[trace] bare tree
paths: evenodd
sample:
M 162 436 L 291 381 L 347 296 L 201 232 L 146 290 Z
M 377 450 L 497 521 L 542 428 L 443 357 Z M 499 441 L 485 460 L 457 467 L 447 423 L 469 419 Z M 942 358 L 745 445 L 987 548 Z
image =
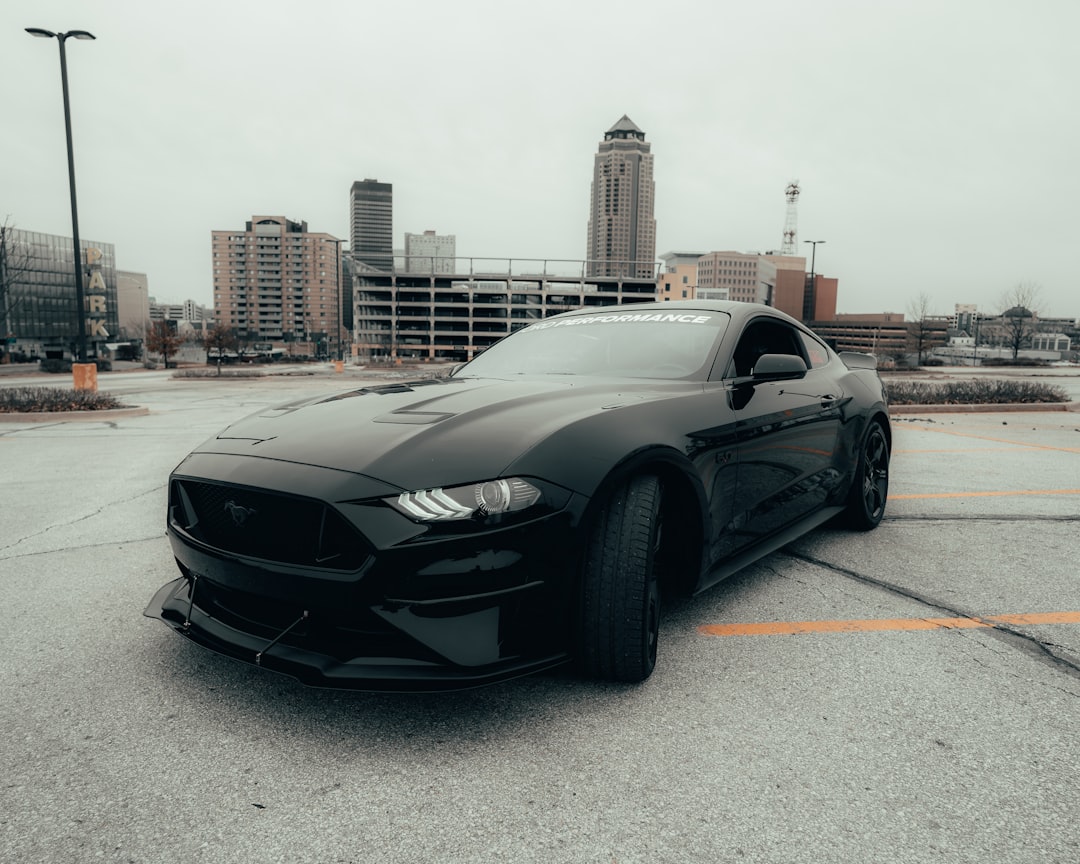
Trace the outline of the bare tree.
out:
M 120 322 L 120 331 L 119 336 L 123 339 L 144 341 L 146 336 L 148 322 L 136 312 Z
M 170 355 L 175 355 L 180 347 L 186 340 L 183 336 L 178 335 L 173 326 L 173 322 L 162 320 L 153 322 L 147 331 L 146 341 L 145 345 L 147 350 L 161 355 L 166 369 L 169 368 L 168 359 Z
M 6 219 L 0 226 L 0 357 L 5 353 L 7 338 L 12 334 L 12 315 L 26 296 L 19 290 L 19 286 L 25 284 L 27 274 L 31 268 L 31 252 L 25 245 L 16 240 L 14 226 Z
M 932 332 L 934 328 L 931 323 L 931 298 L 927 293 L 923 292 L 910 302 L 908 308 L 908 315 L 910 319 L 907 326 L 908 332 L 908 345 L 914 348 L 917 358 L 917 363 L 921 365 L 930 351 L 940 341 L 934 339 Z
M 216 322 L 203 338 L 203 344 L 207 351 L 207 360 L 209 364 L 212 352 L 215 356 L 218 374 L 221 375 L 221 366 L 223 355 L 226 351 L 235 351 L 238 346 L 238 341 L 234 330 Z
M 1036 328 L 1036 312 L 1033 308 L 1038 301 L 1041 288 L 1036 282 L 1021 282 L 1003 294 L 1000 303 L 1002 310 L 1002 319 L 1006 345 L 1011 349 L 1013 360 L 1017 359 L 1019 350 L 1029 341 Z

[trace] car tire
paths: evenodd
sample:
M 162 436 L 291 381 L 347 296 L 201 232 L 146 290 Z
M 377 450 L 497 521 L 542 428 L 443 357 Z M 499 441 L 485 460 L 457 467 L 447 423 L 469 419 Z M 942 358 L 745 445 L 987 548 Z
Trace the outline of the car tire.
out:
M 655 667 L 660 615 L 660 578 L 658 559 L 662 531 L 661 510 L 662 487 L 656 475 L 634 476 L 622 483 L 604 503 L 590 536 L 582 574 L 581 612 L 579 628 L 579 657 L 583 672 L 591 678 L 622 682 L 640 682 L 649 677 Z
M 889 449 L 888 440 L 880 423 L 874 422 L 870 427 L 861 446 L 845 515 L 847 524 L 857 530 L 871 530 L 879 524 L 883 516 L 887 500 L 889 475 Z

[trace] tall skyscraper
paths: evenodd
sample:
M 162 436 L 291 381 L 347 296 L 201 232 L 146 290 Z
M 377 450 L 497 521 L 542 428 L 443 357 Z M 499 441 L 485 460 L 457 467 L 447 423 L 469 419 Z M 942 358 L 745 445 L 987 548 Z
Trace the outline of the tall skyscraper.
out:
M 606 132 L 594 160 L 594 174 L 591 186 L 590 213 L 586 254 L 590 275 L 653 278 L 655 274 L 655 238 L 653 160 L 651 145 L 645 142 L 645 134 L 624 114 L 621 119 Z
M 394 263 L 392 213 L 392 183 L 381 183 L 373 178 L 352 183 L 350 195 L 350 247 L 353 259 L 360 264 L 381 271 L 392 271 Z

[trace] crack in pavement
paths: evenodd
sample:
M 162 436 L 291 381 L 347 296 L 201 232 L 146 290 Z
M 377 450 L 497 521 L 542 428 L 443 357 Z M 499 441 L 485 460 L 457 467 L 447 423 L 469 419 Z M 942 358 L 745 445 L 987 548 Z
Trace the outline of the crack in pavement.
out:
M 60 528 L 66 528 L 95 517 L 112 507 L 116 506 L 116 502 L 110 501 L 91 512 L 65 522 L 56 523 L 49 525 L 37 532 L 21 537 L 13 543 L 0 547 L 0 553 L 4 553 L 14 549 L 23 543 L 40 537 Z M 166 488 L 167 484 L 163 483 L 130 498 L 127 502 L 134 502 L 149 495 L 155 494 Z M 15 556 L 3 556 L 6 558 Z
M 103 548 L 107 548 L 151 542 L 164 541 L 167 537 L 163 530 L 161 534 L 125 538 L 121 540 L 115 540 L 52 548 L 5 557 L 0 560 L 6 562 L 13 562 L 41 556 L 45 556 L 65 552 Z
M 64 422 L 39 422 L 24 428 L 6 429 L 0 433 L 0 437 L 10 437 L 17 434 L 51 428 L 64 425 Z
M 921 604 L 931 609 L 947 613 L 951 617 L 966 618 L 987 625 L 984 631 L 1008 645 L 1075 678 L 1080 680 L 1080 664 L 1054 652 L 1055 643 L 1043 641 L 1036 637 L 998 622 L 989 622 L 981 617 L 890 582 L 875 578 L 807 554 L 785 549 L 780 554 L 815 565 L 867 585 L 873 586 Z
M 1026 677 L 1019 672 L 1001 668 L 1000 664 L 992 666 L 981 659 L 973 653 L 969 653 L 969 658 L 971 662 L 983 668 L 1016 680 L 1019 685 L 1029 683 L 1030 679 Z M 1007 656 L 1007 650 L 997 651 L 990 645 L 982 641 L 970 638 L 980 631 L 958 631 L 958 635 L 962 635 L 964 640 L 978 651 L 989 652 L 997 659 L 1001 659 Z M 1068 689 L 1051 683 L 1039 681 L 1036 685 L 1075 697 L 1077 694 Z M 1034 658 L 1043 663 L 1049 663 L 1046 659 L 1039 654 Z M 1005 649 L 1011 649 L 1015 650 L 1015 646 L 1005 645 Z M 1055 647 L 1064 648 L 1064 646 L 1057 646 L 1052 643 L 1043 643 Z M 1020 650 L 1027 652 L 1026 646 Z M 998 639 L 1003 642 L 1006 640 Z

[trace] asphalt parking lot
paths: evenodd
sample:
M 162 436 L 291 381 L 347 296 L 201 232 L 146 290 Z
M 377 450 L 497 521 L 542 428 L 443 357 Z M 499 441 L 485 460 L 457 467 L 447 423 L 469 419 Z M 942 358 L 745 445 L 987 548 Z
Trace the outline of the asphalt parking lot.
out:
M 232 420 L 270 403 L 350 385 L 347 375 L 199 382 L 152 373 L 103 375 L 100 386 L 150 410 L 140 417 L 0 422 L 0 860 L 156 862 L 853 862 L 1076 862 L 1080 856 L 1080 413 L 903 414 L 895 417 L 891 496 L 883 525 L 868 535 L 821 529 L 700 597 L 675 602 L 664 615 L 658 671 L 640 687 L 597 685 L 560 672 L 450 695 L 377 695 L 319 690 L 204 652 L 141 613 L 154 590 L 175 576 L 163 525 L 166 475 L 188 450 Z

